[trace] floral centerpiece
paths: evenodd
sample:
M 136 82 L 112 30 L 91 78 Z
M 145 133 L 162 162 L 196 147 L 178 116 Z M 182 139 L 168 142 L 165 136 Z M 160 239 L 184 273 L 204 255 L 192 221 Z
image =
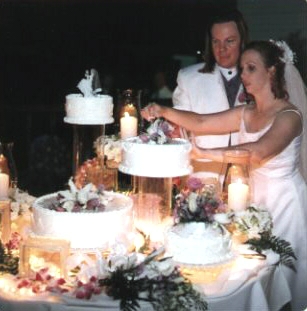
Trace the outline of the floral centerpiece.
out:
M 210 184 L 204 184 L 199 178 L 191 177 L 187 179 L 186 186 L 178 193 L 174 196 L 174 220 L 175 224 L 179 223 L 192 222 L 201 222 L 212 223 L 217 221 L 217 217 L 214 217 L 218 214 L 226 212 L 226 207 L 218 195 L 214 186 Z
M 113 168 L 117 168 L 119 164 L 121 161 L 121 142 L 118 136 L 114 135 L 110 135 L 112 136 L 101 136 L 96 139 L 94 143 L 94 147 L 96 151 L 97 156 L 99 157 L 103 156 L 106 162 L 107 166 L 108 167 Z
M 246 210 L 233 214 L 233 222 L 235 229 L 233 234 L 242 234 L 244 237 L 244 242 L 248 247 L 248 248 L 265 257 L 266 250 L 271 250 L 277 254 L 280 258 L 279 263 L 294 269 L 293 259 L 296 259 L 295 254 L 289 242 L 273 235 L 272 231 L 273 227 L 273 222 L 270 213 L 265 209 L 261 207 L 257 207 L 256 205 L 250 205 Z
M 36 198 L 33 196 L 29 195 L 29 193 L 21 190 L 17 188 L 15 189 L 10 189 L 9 197 L 11 201 L 11 220 L 14 220 L 18 218 L 18 216 L 24 215 L 30 213 L 30 211 L 32 204 Z
M 150 124 L 151 125 L 147 128 L 146 132 L 139 135 L 139 141 L 143 143 L 154 144 L 166 144 L 171 142 L 171 135 L 174 130 L 174 127 L 168 122 L 163 118 L 159 118 Z
M 101 136 L 97 138 L 94 142 L 94 148 L 97 156 L 93 158 L 87 160 L 78 168 L 76 173 L 74 177 L 75 182 L 78 188 L 82 187 L 88 183 L 92 183 L 97 186 L 102 182 L 107 190 L 117 190 L 117 169 L 121 161 L 121 143 L 117 135 L 112 135 L 110 136 Z
M 53 201 L 48 207 L 49 209 L 54 210 L 58 212 L 99 212 L 104 211 L 106 206 L 111 198 L 105 195 L 104 191 L 104 187 L 102 185 L 97 188 L 96 186 L 90 183 L 79 190 L 73 182 L 71 178 L 68 183 L 70 190 L 59 191 L 57 195 L 56 201 Z

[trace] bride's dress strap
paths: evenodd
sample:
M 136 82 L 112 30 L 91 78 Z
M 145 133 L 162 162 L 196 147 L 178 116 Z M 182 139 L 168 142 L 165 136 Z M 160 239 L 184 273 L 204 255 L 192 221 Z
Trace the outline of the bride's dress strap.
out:
M 302 114 L 299 110 L 295 109 L 284 109 L 286 110 L 282 110 L 277 113 L 292 112 L 294 112 L 300 116 L 301 122 L 303 122 L 303 118 Z

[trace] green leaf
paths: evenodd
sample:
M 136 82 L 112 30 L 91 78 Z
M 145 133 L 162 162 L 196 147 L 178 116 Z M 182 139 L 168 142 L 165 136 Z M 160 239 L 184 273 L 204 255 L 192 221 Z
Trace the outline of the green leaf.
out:
M 249 244 L 251 249 L 254 250 L 260 254 L 265 250 L 270 249 L 274 251 L 276 253 L 280 255 L 280 259 L 279 264 L 282 264 L 296 271 L 293 261 L 294 260 L 292 259 L 297 260 L 296 256 L 292 248 L 290 243 L 287 241 L 275 236 L 271 236 L 267 233 L 264 233 L 260 234 L 261 238 L 259 239 L 250 239 L 244 244 Z

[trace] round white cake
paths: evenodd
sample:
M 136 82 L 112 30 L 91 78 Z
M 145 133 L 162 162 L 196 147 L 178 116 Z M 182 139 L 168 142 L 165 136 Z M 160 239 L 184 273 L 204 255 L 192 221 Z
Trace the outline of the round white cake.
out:
M 64 239 L 71 241 L 71 249 L 106 249 L 117 241 L 128 242 L 129 233 L 133 232 L 133 226 L 132 209 L 133 203 L 131 199 L 123 194 L 105 191 L 104 194 L 109 203 L 105 205 L 105 210 L 100 212 L 58 212 L 47 208 L 56 201 L 57 193 L 46 195 L 39 198 L 33 203 L 33 209 L 32 230 L 34 235 Z
M 190 164 L 190 157 L 191 145 L 189 141 L 179 138 L 172 139 L 170 143 L 162 144 L 141 143 L 137 137 L 132 137 L 122 141 L 122 160 L 119 166 L 119 170 L 127 174 L 139 176 L 163 178 L 164 177 L 172 177 L 189 175 L 192 171 L 192 167 Z
M 202 222 L 192 222 L 188 223 L 180 223 L 170 228 L 166 233 L 165 244 L 167 255 L 172 256 L 174 261 L 180 264 L 196 266 L 219 264 L 231 259 L 233 256 L 231 249 L 231 237 L 229 232 L 222 227 Z
M 109 124 L 114 122 L 113 113 L 113 100 L 111 96 L 107 95 L 98 95 L 91 97 L 85 97 L 81 94 L 70 94 L 66 96 L 65 111 L 66 109 L 66 116 L 63 120 L 67 123 L 86 125 L 96 125 Z

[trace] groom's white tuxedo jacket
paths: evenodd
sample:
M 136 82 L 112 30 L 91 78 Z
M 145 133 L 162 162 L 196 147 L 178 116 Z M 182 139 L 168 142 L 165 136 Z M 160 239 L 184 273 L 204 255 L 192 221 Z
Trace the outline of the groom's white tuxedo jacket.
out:
M 216 65 L 213 73 L 202 73 L 198 70 L 204 67 L 204 62 L 181 69 L 178 73 L 177 80 L 177 86 L 173 95 L 173 104 L 176 109 L 192 111 L 194 112 L 203 114 L 219 112 L 229 109 L 229 105 L 226 92 L 223 81 L 222 74 Z M 197 145 L 204 148 L 211 148 L 228 146 L 229 142 L 229 134 L 227 135 L 215 135 L 197 136 L 196 141 Z M 238 97 L 243 90 L 243 86 L 241 84 L 236 97 L 235 106 L 242 104 L 244 104 L 239 102 Z M 231 144 L 233 145 L 237 144 L 237 133 L 231 133 Z

